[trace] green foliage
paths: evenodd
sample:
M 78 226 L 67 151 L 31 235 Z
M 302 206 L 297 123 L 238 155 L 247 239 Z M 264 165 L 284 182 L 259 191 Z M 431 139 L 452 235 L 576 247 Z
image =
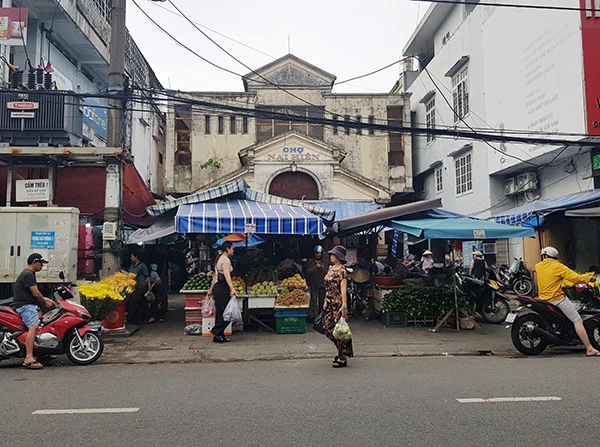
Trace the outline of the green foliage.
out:
M 453 287 L 449 286 L 429 287 L 424 287 L 416 288 L 411 286 L 395 290 L 384 297 L 382 303 L 381 311 L 385 313 L 390 312 L 405 312 L 411 318 L 427 316 L 442 316 L 455 306 Z M 467 301 L 464 296 L 459 294 L 458 299 L 458 306 L 468 312 L 472 306 Z
M 221 167 L 221 163 L 211 158 L 201 165 L 200 166 L 201 169 L 206 169 L 211 167 L 216 169 L 220 169 Z

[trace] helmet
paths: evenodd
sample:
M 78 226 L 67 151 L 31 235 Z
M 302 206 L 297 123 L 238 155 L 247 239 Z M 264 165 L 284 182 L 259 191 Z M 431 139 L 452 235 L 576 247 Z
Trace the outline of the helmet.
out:
M 324 253 L 324 251 L 325 251 L 323 247 L 319 245 L 318 245 L 313 248 L 314 252 L 320 253 Z
M 150 266 L 151 270 L 153 271 L 157 271 L 158 269 L 158 265 L 156 263 L 152 263 Z
M 558 250 L 553 247 L 546 247 L 541 250 L 541 256 L 543 256 L 545 255 L 551 258 L 557 259 L 559 255 L 559 254 Z

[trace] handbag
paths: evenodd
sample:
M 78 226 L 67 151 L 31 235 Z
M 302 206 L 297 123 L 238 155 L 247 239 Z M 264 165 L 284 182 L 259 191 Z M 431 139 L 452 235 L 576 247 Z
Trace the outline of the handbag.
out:
M 313 330 L 322 334 L 326 333 L 325 332 L 323 326 L 324 318 L 325 314 L 325 310 L 322 310 L 318 316 L 316 318 L 313 324 Z

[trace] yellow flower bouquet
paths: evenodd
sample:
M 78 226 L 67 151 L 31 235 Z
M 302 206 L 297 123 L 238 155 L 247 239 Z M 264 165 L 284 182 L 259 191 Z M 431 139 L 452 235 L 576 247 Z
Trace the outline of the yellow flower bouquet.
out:
M 132 273 L 126 274 L 122 273 L 118 273 L 99 282 L 83 284 L 79 286 L 79 294 L 81 298 L 81 303 L 90 313 L 93 320 L 104 320 L 134 289 L 136 283 L 135 278 L 136 275 Z

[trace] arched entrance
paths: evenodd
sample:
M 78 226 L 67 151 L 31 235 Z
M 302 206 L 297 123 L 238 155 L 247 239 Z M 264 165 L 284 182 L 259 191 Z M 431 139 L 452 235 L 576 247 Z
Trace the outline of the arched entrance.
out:
M 318 186 L 314 179 L 308 174 L 300 172 L 286 172 L 276 176 L 271 183 L 269 189 L 269 194 L 289 199 L 302 200 L 319 200 L 319 191 Z

